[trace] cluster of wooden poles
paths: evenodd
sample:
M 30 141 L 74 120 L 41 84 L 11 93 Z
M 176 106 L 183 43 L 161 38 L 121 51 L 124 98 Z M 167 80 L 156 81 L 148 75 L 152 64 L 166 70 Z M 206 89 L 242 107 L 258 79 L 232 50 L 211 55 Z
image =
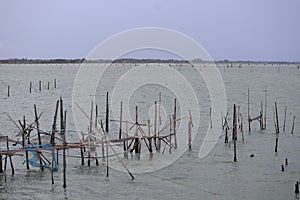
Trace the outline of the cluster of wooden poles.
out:
M 8 158 L 11 166 L 12 174 L 15 174 L 12 160 L 12 156 L 17 155 L 25 155 L 26 169 L 29 170 L 31 162 L 29 156 L 29 148 L 35 152 L 39 163 L 35 163 L 43 172 L 45 167 L 51 170 L 51 180 L 54 185 L 53 173 L 57 170 L 59 151 L 63 151 L 62 155 L 63 167 L 63 187 L 65 188 L 67 184 L 66 177 L 66 149 L 80 149 L 81 165 L 85 165 L 85 155 L 87 152 L 87 165 L 90 166 L 91 160 L 94 159 L 98 167 L 99 163 L 96 148 L 102 147 L 102 157 L 106 164 L 107 177 L 109 176 L 108 155 L 109 147 L 126 170 L 132 179 L 135 178 L 120 158 L 118 153 L 114 148 L 114 144 L 118 145 L 122 144 L 124 151 L 124 157 L 128 159 L 128 153 L 135 153 L 139 157 L 141 153 L 141 145 L 143 140 L 152 157 L 153 147 L 158 152 L 164 153 L 168 146 L 170 154 L 172 149 L 177 149 L 176 126 L 176 122 L 180 120 L 176 118 L 177 102 L 174 98 L 174 112 L 170 119 L 170 123 L 159 129 L 158 123 L 160 123 L 160 103 L 154 102 L 155 108 L 154 130 L 152 133 L 149 119 L 146 125 L 139 122 L 138 113 L 138 108 L 136 105 L 136 118 L 134 123 L 123 120 L 122 111 L 122 103 L 121 101 L 120 120 L 109 120 L 108 91 L 106 97 L 106 106 L 105 129 L 102 120 L 98 120 L 98 105 L 95 106 L 95 112 L 93 101 L 91 104 L 91 112 L 89 116 L 78 104 L 76 104 L 89 121 L 87 137 L 83 135 L 79 142 L 67 142 L 66 137 L 66 119 L 67 113 L 63 108 L 63 99 L 61 98 L 57 101 L 54 114 L 52 128 L 51 132 L 45 132 L 40 129 L 39 120 L 42 114 L 38 114 L 36 106 L 34 104 L 35 121 L 28 125 L 24 116 L 22 121 L 15 122 L 12 118 L 8 116 L 19 130 L 22 136 L 22 142 L 10 139 L 8 136 L 1 136 L 0 140 L 6 140 L 6 149 L 0 149 L 0 173 L 6 172 Z M 119 137 L 116 139 L 109 139 L 109 121 L 119 122 Z M 190 149 L 191 145 L 192 118 L 190 113 L 188 132 L 188 143 Z M 49 146 L 43 146 L 41 136 L 42 134 L 50 136 Z M 34 129 L 37 131 L 38 141 L 36 142 L 30 141 L 30 135 Z M 51 152 L 51 160 L 43 155 L 43 151 Z M 125 122 L 127 132 L 123 135 L 122 126 Z M 14 146 L 19 145 L 18 148 L 10 149 L 9 142 L 12 142 Z M 60 113 L 60 129 L 57 129 L 57 120 Z M 2 159 L 5 155 L 5 165 L 3 172 Z M 129 130 L 134 130 L 134 135 L 129 135 Z M 148 134 L 142 128 L 147 126 Z M 100 133 L 100 137 L 96 137 L 96 133 Z M 161 93 L 160 100 L 161 102 Z M 93 120 L 94 115 L 95 119 Z
M 38 91 L 41 92 L 43 87 L 42 82 L 43 81 L 39 80 L 38 85 Z M 31 81 L 29 84 L 29 93 L 32 93 L 33 89 L 32 91 L 33 87 L 33 83 Z M 8 84 L 7 89 L 7 97 L 10 97 L 11 88 Z M 56 89 L 57 87 L 57 81 L 55 78 L 53 81 L 53 88 Z M 49 80 L 47 83 L 47 90 L 50 90 L 51 86 L 51 82 Z

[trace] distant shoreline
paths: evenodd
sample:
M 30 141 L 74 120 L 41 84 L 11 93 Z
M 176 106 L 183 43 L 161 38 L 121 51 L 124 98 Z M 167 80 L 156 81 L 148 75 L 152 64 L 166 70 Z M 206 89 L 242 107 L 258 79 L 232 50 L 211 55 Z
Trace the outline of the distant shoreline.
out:
M 204 61 L 199 59 L 189 60 L 191 61 L 186 60 L 164 59 L 145 59 L 125 58 L 113 60 L 107 60 L 101 59 L 97 60 L 75 59 L 28 59 L 24 58 L 20 59 L 16 58 L 11 58 L 13 59 L 4 59 L 0 60 L 0 64 L 67 64 L 94 63 L 129 63 L 133 64 L 144 63 L 171 63 L 180 64 L 192 62 L 193 63 L 201 63 L 206 64 L 210 63 L 223 64 L 232 64 L 236 63 L 243 64 L 300 64 L 300 61 L 296 62 L 280 61 L 232 61 L 228 60 L 210 61 Z

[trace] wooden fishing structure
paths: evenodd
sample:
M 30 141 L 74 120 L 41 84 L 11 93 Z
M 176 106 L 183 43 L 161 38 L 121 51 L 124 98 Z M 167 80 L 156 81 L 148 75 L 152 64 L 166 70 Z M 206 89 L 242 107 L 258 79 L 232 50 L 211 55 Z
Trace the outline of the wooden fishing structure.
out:
M 135 153 L 139 159 L 143 142 L 151 156 L 153 152 L 153 143 L 159 152 L 165 152 L 167 146 L 170 153 L 177 148 L 176 127 L 176 122 L 180 120 L 176 116 L 176 98 L 174 101 L 174 113 L 170 119 L 170 123 L 158 130 L 155 126 L 155 131 L 151 133 L 151 125 L 149 119 L 147 124 L 143 124 L 139 122 L 139 117 L 138 106 L 135 107 L 136 115 L 135 122 L 124 121 L 122 114 L 122 101 L 120 104 L 120 120 L 110 120 L 109 117 L 108 92 L 106 98 L 106 105 L 105 128 L 103 121 L 98 119 L 98 105 L 94 106 L 94 102 L 91 102 L 91 111 L 89 116 L 77 103 L 78 107 L 89 121 L 89 124 L 87 133 L 81 133 L 81 137 L 79 141 L 71 142 L 67 140 L 68 131 L 66 128 L 67 111 L 63 108 L 63 100 L 61 97 L 56 103 L 53 120 L 52 130 L 47 132 L 40 129 L 40 124 L 39 120 L 43 113 L 39 114 L 35 104 L 34 109 L 35 121 L 28 124 L 24 115 L 22 123 L 19 119 L 18 124 L 10 117 L 11 121 L 17 126 L 22 137 L 21 141 L 12 139 L 7 136 L 0 136 L 0 142 L 6 141 L 6 146 L 0 149 L 0 173 L 6 173 L 8 161 L 10 163 L 12 176 L 15 172 L 12 157 L 15 156 L 25 156 L 26 170 L 29 170 L 31 166 L 40 168 L 43 172 L 47 168 L 51 173 L 51 181 L 54 185 L 54 174 L 59 168 L 59 156 L 62 156 L 58 152 L 62 152 L 63 187 L 66 188 L 67 184 L 66 169 L 67 157 L 66 150 L 71 149 L 77 149 L 80 151 L 81 165 L 85 164 L 86 159 L 88 167 L 94 159 L 99 166 L 99 158 L 97 154 L 96 148 L 102 149 L 102 157 L 106 165 L 106 175 L 109 176 L 109 157 L 116 156 L 119 161 L 133 180 L 133 175 L 119 157 L 120 152 L 116 150 L 116 146 L 123 146 L 124 153 L 124 157 L 128 159 L 128 153 Z M 110 121 L 119 122 L 119 131 L 117 138 L 110 138 L 108 134 L 109 126 Z M 192 121 L 190 115 L 188 135 L 188 143 L 190 149 L 191 147 L 191 131 Z M 46 136 L 50 137 L 48 142 L 42 144 L 42 136 Z M 37 140 L 32 141 L 32 135 L 36 130 Z M 122 128 L 125 122 L 126 132 L 124 135 Z M 130 129 L 134 131 L 133 135 L 129 134 Z M 113 155 L 108 154 L 109 151 L 113 152 Z M 169 126 L 169 131 L 166 130 Z

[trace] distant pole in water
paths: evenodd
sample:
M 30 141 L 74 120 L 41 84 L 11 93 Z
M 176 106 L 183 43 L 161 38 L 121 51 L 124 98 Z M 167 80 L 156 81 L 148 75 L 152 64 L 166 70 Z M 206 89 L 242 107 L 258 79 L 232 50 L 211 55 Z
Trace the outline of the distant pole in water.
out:
M 210 106 L 210 127 L 212 130 L 212 108 Z
M 292 135 L 294 131 L 295 118 L 295 114 L 293 118 L 293 123 L 291 133 Z
M 39 82 L 39 91 L 41 91 L 41 79 Z
M 299 184 L 298 180 L 295 184 L 295 193 L 298 194 L 299 194 Z
M 190 150 L 192 149 L 191 144 L 191 138 L 192 124 L 191 120 L 189 120 L 188 125 L 188 146 Z
M 29 91 L 31 94 L 32 90 L 32 82 L 30 82 Z
M 284 120 L 283 129 L 283 133 L 285 130 L 286 120 L 286 116 L 287 106 L 285 106 Z
M 54 87 L 56 90 L 56 79 L 54 79 Z
M 264 128 L 266 131 L 266 127 L 268 126 L 266 126 L 267 122 L 266 123 L 267 119 L 266 121 L 267 116 L 266 118 L 267 114 L 267 89 L 264 90 L 265 94 L 265 104 L 264 119 Z
M 8 86 L 8 93 L 7 94 L 9 98 L 10 96 L 10 86 Z
M 50 82 L 48 81 L 47 89 L 49 90 L 50 88 Z

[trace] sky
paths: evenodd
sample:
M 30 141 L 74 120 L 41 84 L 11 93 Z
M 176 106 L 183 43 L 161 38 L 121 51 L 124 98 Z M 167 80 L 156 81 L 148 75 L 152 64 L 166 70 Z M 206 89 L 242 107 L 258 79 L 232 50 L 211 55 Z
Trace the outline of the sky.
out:
M 94 47 L 113 35 L 129 29 L 147 27 L 159 27 L 171 29 L 184 33 L 203 46 L 214 60 L 225 60 L 280 61 L 300 61 L 300 0 L 186 0 L 80 0 L 53 0 L 49 1 L 31 0 L 22 1 L 14 0 L 0 0 L 0 59 L 15 58 L 40 58 L 44 59 L 55 58 L 85 58 Z M 135 54 L 139 57 L 159 56 L 146 51 Z M 161 57 L 166 58 L 171 55 L 163 53 Z

